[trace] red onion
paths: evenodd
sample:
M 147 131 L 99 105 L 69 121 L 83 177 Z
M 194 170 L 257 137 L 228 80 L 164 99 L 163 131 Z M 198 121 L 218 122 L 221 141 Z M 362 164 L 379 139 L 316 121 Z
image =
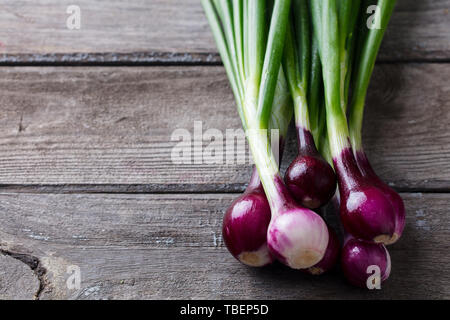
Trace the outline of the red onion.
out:
M 372 184 L 370 180 L 362 175 L 358 167 L 351 148 L 347 148 L 342 150 L 340 157 L 333 159 L 335 169 L 338 176 L 338 181 L 340 196 L 340 211 L 341 221 L 346 231 L 358 238 L 379 243 L 387 243 L 394 236 L 396 221 L 396 215 L 393 206 L 382 190 L 376 186 Z
M 256 168 L 254 168 L 251 180 L 245 192 L 233 202 L 226 212 L 223 220 L 222 233 L 225 244 L 232 255 L 241 262 L 247 265 L 255 267 L 264 266 L 273 262 L 273 259 L 270 254 L 267 247 L 267 231 L 271 218 L 271 214 L 270 207 L 261 184 Z
M 383 191 L 385 195 L 390 201 L 394 209 L 395 215 L 395 228 L 394 233 L 391 239 L 384 244 L 393 244 L 399 239 L 403 232 L 405 225 L 405 210 L 404 203 L 400 195 L 396 192 L 380 179 L 373 169 L 365 153 L 361 150 L 356 152 L 356 158 L 358 166 L 364 176 L 368 177 L 373 184 Z
M 332 228 L 328 226 L 329 238 L 328 245 L 324 256 L 321 261 L 312 267 L 305 270 L 308 273 L 315 275 L 320 275 L 326 272 L 331 270 L 336 264 L 338 260 L 340 251 L 340 243 L 338 238 L 336 234 Z
M 336 176 L 330 164 L 323 159 L 315 147 L 314 140 L 310 131 L 302 128 L 298 128 L 298 155 L 288 168 L 285 174 L 285 183 L 296 200 L 302 205 L 308 208 L 313 209 L 319 208 L 325 204 L 331 199 L 335 192 L 336 186 Z
M 272 219 L 270 223 L 267 235 L 267 241 L 270 252 L 280 261 L 292 268 L 297 269 L 305 269 L 313 266 L 320 262 L 324 256 L 329 242 L 329 235 L 327 226 L 321 217 L 310 209 L 303 208 L 296 204 L 283 182 L 279 177 L 275 177 L 275 184 L 278 190 L 272 194 L 273 203 L 271 203 L 272 213 Z
M 348 237 L 343 247 L 341 257 L 341 266 L 346 279 L 353 285 L 363 288 L 376 288 L 389 277 L 391 269 L 391 261 L 389 253 L 385 246 L 381 244 L 372 243 L 356 239 L 349 236 Z M 373 273 L 379 271 L 379 278 Z

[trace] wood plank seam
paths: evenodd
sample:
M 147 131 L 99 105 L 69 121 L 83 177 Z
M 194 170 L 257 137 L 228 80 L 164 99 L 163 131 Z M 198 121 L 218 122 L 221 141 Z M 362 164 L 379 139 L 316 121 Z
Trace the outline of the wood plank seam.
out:
M 6 54 L 0 55 L 0 66 L 104 66 L 171 66 L 222 66 L 220 56 L 215 52 L 193 53 L 188 52 L 182 53 L 147 52 L 125 53 L 121 53 L 107 52 L 105 53 L 68 53 L 36 54 Z M 386 64 L 401 63 L 406 64 L 429 63 L 450 63 L 450 58 L 416 59 L 382 58 L 377 60 L 377 64 Z
M 171 184 L 162 184 L 158 186 L 149 184 L 69 184 L 49 184 L 45 185 L 35 184 L 12 184 L 4 185 L 0 184 L 0 192 L 30 193 L 43 194 L 144 194 L 148 195 L 157 194 L 220 194 L 239 194 L 245 191 L 246 184 L 224 184 L 223 186 L 213 185 L 197 185 L 194 190 L 185 185 Z M 404 193 L 444 194 L 450 193 L 450 187 L 446 188 L 429 188 L 425 189 L 419 188 L 411 188 L 393 187 L 397 192 Z

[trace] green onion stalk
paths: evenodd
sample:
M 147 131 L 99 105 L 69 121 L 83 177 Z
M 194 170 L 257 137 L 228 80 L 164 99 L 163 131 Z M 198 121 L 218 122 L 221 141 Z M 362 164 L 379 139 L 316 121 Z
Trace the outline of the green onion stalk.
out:
M 388 243 L 394 234 L 395 228 L 395 213 L 391 203 L 383 191 L 368 178 L 361 173 L 356 161 L 350 140 L 349 128 L 345 111 L 343 107 L 343 94 L 346 90 L 347 75 L 343 78 L 342 71 L 344 62 L 352 59 L 346 57 L 343 37 L 348 38 L 352 32 L 350 26 L 356 18 L 354 13 L 358 9 L 351 7 L 353 2 L 349 3 L 350 7 L 345 9 L 341 2 L 333 0 L 310 0 L 310 6 L 314 29 L 314 33 L 317 38 L 322 67 L 328 141 L 330 152 L 338 179 L 338 183 L 340 199 L 340 215 L 341 221 L 346 231 L 356 238 L 379 243 Z M 339 20 L 348 19 L 345 23 Z M 351 49 L 348 54 L 351 58 Z M 351 12 L 346 14 L 342 12 Z
M 290 0 L 261 1 L 257 0 L 238 1 L 202 0 L 203 5 L 232 88 L 243 125 L 247 132 L 247 137 L 254 162 L 270 207 L 271 215 L 266 237 L 269 254 L 288 266 L 297 269 L 309 268 L 319 262 L 325 254 L 329 236 L 326 224 L 319 215 L 308 209 L 301 207 L 294 201 L 281 177 L 276 157 L 274 156 L 268 134 L 273 102 L 279 77 L 291 2 Z M 239 229 L 245 222 L 235 219 Z M 238 242 L 243 239 L 238 237 L 234 241 Z
M 395 215 L 395 230 L 393 235 L 385 244 L 391 244 L 397 241 L 400 237 L 403 231 L 405 224 L 405 209 L 403 201 L 397 192 L 396 192 L 379 178 L 370 164 L 368 158 L 363 149 L 362 140 L 362 130 L 364 109 L 369 82 L 375 65 L 375 61 L 384 35 L 396 3 L 396 0 L 379 0 L 377 6 L 379 11 L 375 16 L 375 22 L 374 26 L 361 36 L 358 60 L 357 59 L 353 87 L 353 92 L 349 116 L 349 120 L 350 136 L 354 154 L 359 168 L 363 175 L 369 178 L 373 184 L 383 191 L 385 195 L 390 201 L 394 209 Z
M 360 11 L 361 1 L 359 0 L 341 0 L 337 2 L 338 12 L 339 43 L 340 72 L 341 76 L 340 81 L 341 85 L 340 89 L 341 97 L 341 105 L 344 111 L 347 109 L 350 82 L 352 73 L 353 60 L 356 41 L 356 27 Z
M 307 0 L 293 0 L 291 19 L 287 31 L 283 62 L 285 72 L 294 104 L 295 121 L 297 132 L 298 154 L 286 171 L 285 178 L 286 185 L 299 203 L 308 208 L 315 209 L 325 205 L 334 195 L 336 187 L 336 176 L 330 164 L 323 159 L 316 147 L 314 136 L 318 134 L 319 100 L 318 96 L 320 92 L 321 70 L 318 54 L 317 45 L 312 44 L 309 9 Z M 314 101 L 309 105 L 309 98 Z

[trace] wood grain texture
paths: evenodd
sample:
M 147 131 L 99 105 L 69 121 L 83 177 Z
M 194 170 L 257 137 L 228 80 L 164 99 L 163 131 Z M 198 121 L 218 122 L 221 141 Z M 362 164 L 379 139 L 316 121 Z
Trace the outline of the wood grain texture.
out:
M 450 218 L 447 212 L 450 194 L 402 194 L 407 207 L 407 223 L 403 238 L 390 249 L 393 266 L 391 277 L 384 285 L 382 291 L 372 292 L 356 289 L 346 284 L 339 271 L 318 278 L 307 276 L 278 264 L 264 269 L 251 269 L 235 261 L 225 248 L 221 238 L 221 222 L 224 211 L 236 195 L 224 194 L 150 195 L 131 195 L 91 194 L 79 195 L 55 194 L 41 195 L 21 193 L 0 193 L 0 248 L 12 252 L 31 254 L 37 257 L 45 271 L 45 284 L 40 299 L 102 299 L 106 298 L 215 299 L 237 298 L 266 299 L 348 299 L 396 298 L 403 299 L 425 299 L 450 298 L 450 263 L 448 239 L 450 235 Z M 79 290 L 67 288 L 67 266 L 79 266 L 81 273 L 81 286 Z
M 81 8 L 81 30 L 69 30 L 66 26 L 66 21 L 69 16 L 65 9 L 74 2 L 67 0 L 40 0 L 36 1 L 16 0 L 4 0 L 0 6 L 0 63 L 149 63 L 216 63 L 220 61 L 199 0 L 140 0 L 124 1 L 117 0 L 99 1 L 79 0 L 75 3 Z M 400 0 L 393 17 L 380 54 L 380 59 L 386 61 L 437 60 L 450 60 L 450 20 L 448 14 L 450 0 L 415 1 Z
M 201 157 L 210 141 L 204 141 L 200 151 L 193 150 L 188 164 L 176 164 L 171 161 L 171 153 L 181 138 L 171 136 L 176 129 L 186 129 L 193 147 L 194 122 L 201 123 L 203 132 L 216 127 L 225 137 L 227 129 L 236 130 L 241 127 L 223 68 L 219 67 L 105 67 L 92 68 L 76 67 L 6 67 L 0 69 L 0 173 L 1 187 L 16 191 L 57 192 L 231 192 L 243 190 L 249 178 L 251 168 L 248 150 L 237 154 L 245 156 L 246 163 L 240 164 L 233 160 L 231 164 L 204 164 Z M 450 64 L 383 64 L 376 67 L 368 100 L 364 138 L 367 151 L 381 177 L 399 190 L 450 190 L 450 138 L 449 87 Z M 295 143 L 292 138 L 288 145 L 284 168 L 294 156 Z
M 191 164 L 173 164 L 170 157 L 176 142 L 171 137 L 175 129 L 185 129 L 193 135 L 194 122 L 202 122 L 202 130 L 217 129 L 221 132 L 241 127 L 223 68 L 215 66 L 184 67 L 180 65 L 216 65 L 221 64 L 210 31 L 198 0 L 75 1 L 81 7 L 81 30 L 69 30 L 66 26 L 68 0 L 4 0 L 0 5 L 0 65 L 179 65 L 175 67 L 76 67 L 0 67 L 0 298 L 27 299 L 301 299 L 450 299 L 449 217 L 447 213 L 450 194 L 433 192 L 450 192 L 450 84 L 450 64 L 440 63 L 424 64 L 411 62 L 450 62 L 450 0 L 411 1 L 399 0 L 380 52 L 379 61 L 397 62 L 377 65 L 370 90 L 364 132 L 366 150 L 380 176 L 396 189 L 408 192 L 423 191 L 428 193 L 403 193 L 407 210 L 407 225 L 402 240 L 390 248 L 394 270 L 381 291 L 369 292 L 348 286 L 339 271 L 317 278 L 307 276 L 278 264 L 264 269 L 250 269 L 236 262 L 226 250 L 221 237 L 221 222 L 224 211 L 246 184 L 250 174 L 250 164 L 197 164 L 202 152 L 193 151 Z M 81 288 L 71 290 L 66 283 L 74 266 L 81 270 Z M 283 167 L 295 156 L 295 143 L 291 136 Z
M 28 265 L 10 256 L 4 255 L 0 253 L 0 300 L 28 300 L 35 299 L 39 289 L 39 279 L 33 272 Z

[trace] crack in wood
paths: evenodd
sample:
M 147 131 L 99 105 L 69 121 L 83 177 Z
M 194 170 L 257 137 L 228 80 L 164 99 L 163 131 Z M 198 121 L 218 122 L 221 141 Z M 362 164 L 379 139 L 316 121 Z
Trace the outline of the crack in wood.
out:
M 24 131 L 25 131 L 25 127 L 23 125 L 23 111 L 20 115 L 20 118 L 18 128 L 18 133 L 20 133 Z
M 31 269 L 38 279 L 39 283 L 39 287 L 37 291 L 34 295 L 34 299 L 39 300 L 40 296 L 43 291 L 48 285 L 46 275 L 47 271 L 42 265 L 39 259 L 33 255 L 21 253 L 13 252 L 8 250 L 0 249 L 0 253 L 4 255 L 9 256 L 15 259 L 20 261 L 25 264 Z

